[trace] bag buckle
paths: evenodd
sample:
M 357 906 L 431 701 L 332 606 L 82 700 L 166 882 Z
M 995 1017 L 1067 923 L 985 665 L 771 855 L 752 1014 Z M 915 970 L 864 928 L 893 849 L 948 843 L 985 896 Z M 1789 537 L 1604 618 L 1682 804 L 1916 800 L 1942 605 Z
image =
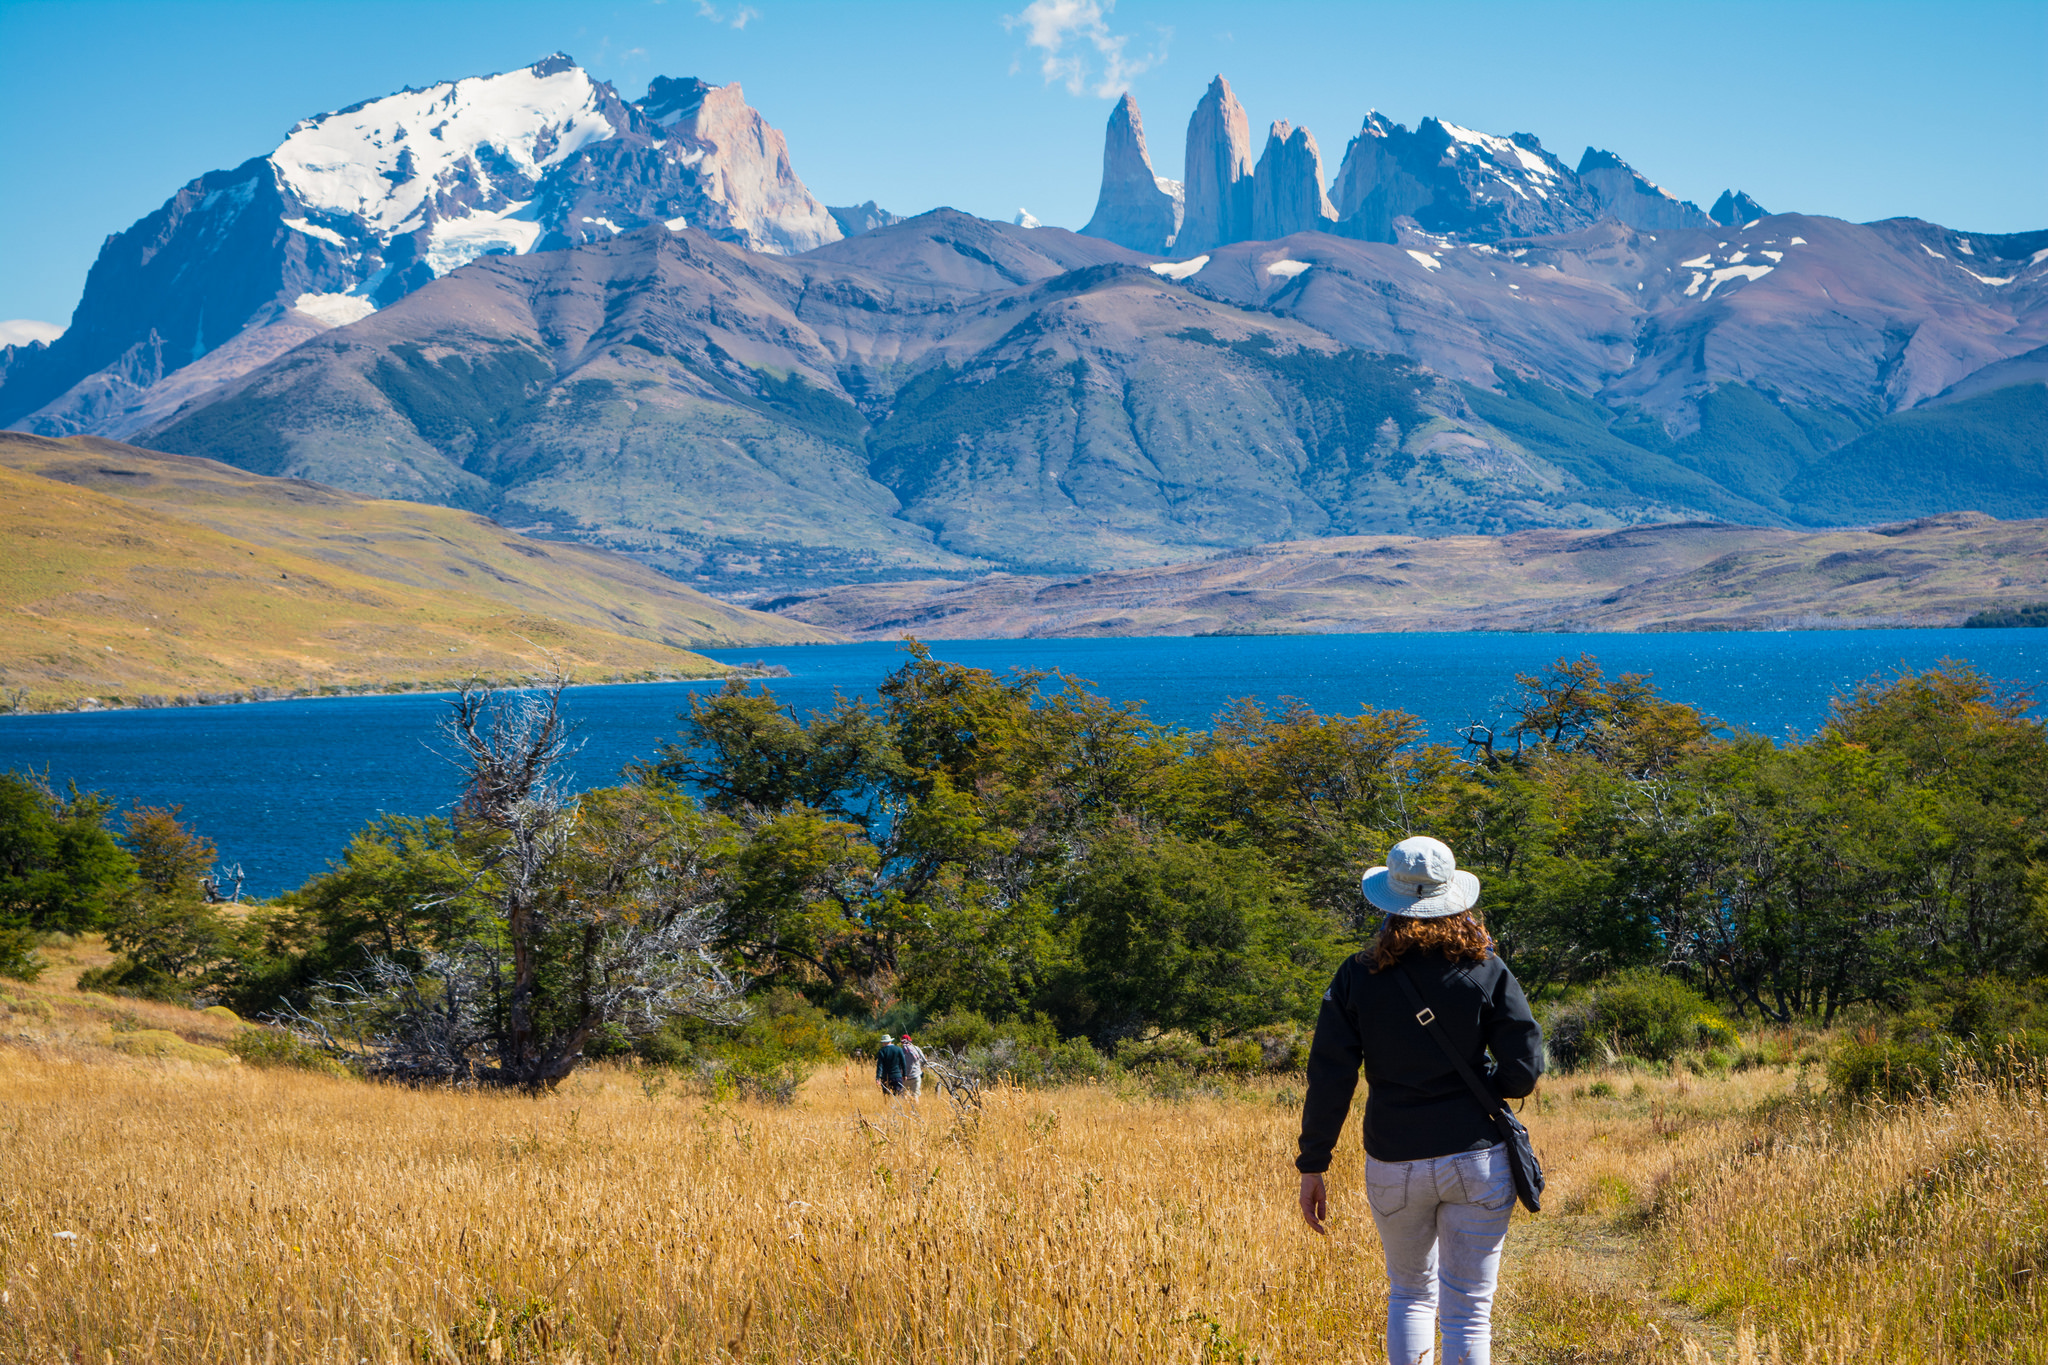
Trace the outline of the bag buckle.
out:
M 1426 1027 L 1436 1019 L 1433 1009 L 1426 1007 L 1414 1016 L 1419 1024 Z

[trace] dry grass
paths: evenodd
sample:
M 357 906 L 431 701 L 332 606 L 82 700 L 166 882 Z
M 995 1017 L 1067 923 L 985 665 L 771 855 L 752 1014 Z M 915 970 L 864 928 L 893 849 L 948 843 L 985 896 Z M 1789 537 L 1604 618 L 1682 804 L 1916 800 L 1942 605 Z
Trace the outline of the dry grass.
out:
M 1384 1295 L 1353 1135 L 1332 1174 L 1338 1217 L 1328 1242 L 1305 1233 L 1293 1212 L 1294 1085 L 1168 1104 L 1091 1088 L 993 1094 L 978 1116 L 959 1117 L 940 1100 L 882 1103 L 854 1066 L 815 1077 L 792 1109 L 711 1105 L 656 1090 L 629 1068 L 593 1068 L 547 1099 L 408 1091 L 300 1073 L 120 1057 L 98 1044 L 102 1006 L 35 990 L 53 1009 L 9 1016 L 0 1076 L 0 1360 L 15 1361 L 1355 1361 L 1379 1359 Z M 1756 1236 L 1793 1212 L 1742 1187 L 1757 1129 L 1746 1111 L 1793 1086 L 1788 1071 L 1708 1080 L 1617 1077 L 1609 1098 L 1570 1078 L 1525 1112 L 1553 1171 L 1549 1213 L 1514 1223 L 1498 1331 L 1502 1362 L 1848 1360 L 1843 1353 L 1772 1354 L 1773 1341 L 1860 1343 L 1857 1299 L 1846 1297 L 1796 1339 L 1750 1285 L 1727 1291 L 1725 1329 L 1653 1292 L 1675 1249 L 1720 1276 L 1713 1238 L 1748 1203 Z M 234 1025 L 185 1012 L 183 1036 L 202 1043 Z M 163 1007 L 135 1007 L 152 1028 L 179 1024 Z
M 2017 1089 L 1981 1084 L 1964 1085 L 1942 1103 L 1868 1108 L 1847 1119 L 1809 1105 L 1789 1104 L 1761 1118 L 1741 1146 L 1682 1164 L 1658 1200 L 1671 1214 L 1661 1237 L 1665 1284 L 1707 1313 L 1743 1313 L 1767 1334 L 1762 1357 L 1781 1360 L 2048 1362 L 2048 1106 L 2039 1085 Z

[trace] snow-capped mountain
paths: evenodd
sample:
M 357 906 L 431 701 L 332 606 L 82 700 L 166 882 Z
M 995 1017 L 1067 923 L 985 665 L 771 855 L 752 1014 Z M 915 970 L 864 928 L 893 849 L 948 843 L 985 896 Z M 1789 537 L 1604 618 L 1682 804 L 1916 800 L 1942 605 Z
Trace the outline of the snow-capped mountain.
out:
M 598 241 L 657 222 L 695 228 L 747 249 L 774 254 L 800 252 L 843 237 L 842 229 L 795 175 L 782 135 L 745 103 L 740 87 L 658 77 L 643 99 L 629 102 L 560 53 L 524 69 L 408 90 L 300 122 L 271 154 L 201 177 L 103 248 L 71 326 L 55 343 L 0 350 L 0 423 L 54 435 L 85 431 L 124 437 L 162 420 L 188 399 L 331 327 L 354 321 L 483 255 L 516 254 Z

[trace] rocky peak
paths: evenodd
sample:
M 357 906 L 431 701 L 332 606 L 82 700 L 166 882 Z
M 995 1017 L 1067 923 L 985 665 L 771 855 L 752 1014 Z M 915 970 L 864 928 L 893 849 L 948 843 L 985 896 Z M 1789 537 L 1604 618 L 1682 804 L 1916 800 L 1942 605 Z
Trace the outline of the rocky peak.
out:
M 1184 184 L 1185 209 L 1181 231 L 1174 245 L 1177 253 L 1199 252 L 1221 245 L 1249 239 L 1252 230 L 1253 191 L 1248 118 L 1224 77 L 1217 75 L 1190 118 L 1186 140 Z
M 1254 173 L 1253 238 L 1265 241 L 1305 231 L 1328 231 L 1336 227 L 1337 213 L 1323 189 L 1323 175 L 1319 147 L 1307 128 L 1293 128 L 1284 119 L 1271 125 L 1266 145 Z
M 705 197 L 723 210 L 724 223 L 748 249 L 773 253 L 799 253 L 841 238 L 843 233 L 825 206 L 815 199 L 794 172 L 784 136 L 746 103 L 739 83 L 713 87 L 699 81 L 657 81 L 640 104 L 642 114 L 661 124 L 670 143 L 681 139 L 687 146 L 672 159 L 690 163 L 705 181 Z
M 300 121 L 271 154 L 202 177 L 103 246 L 70 329 L 43 354 L 10 358 L 0 381 L 0 422 L 50 434 L 131 435 L 152 419 L 152 388 L 204 357 L 210 382 L 227 382 L 279 346 L 237 342 L 277 326 L 315 330 L 353 321 L 484 255 L 526 253 L 599 241 L 657 223 L 695 228 L 755 251 L 794 254 L 840 238 L 844 232 L 794 173 L 783 137 L 745 103 L 740 86 L 659 77 L 634 104 L 557 52 L 525 68 L 406 90 Z
M 1180 183 L 1157 176 L 1150 160 L 1140 113 L 1133 96 L 1126 91 L 1110 113 L 1105 138 L 1102 179 L 1096 209 L 1080 234 L 1109 240 L 1129 249 L 1159 255 L 1172 245 L 1182 226 L 1183 188 Z
M 1764 208 L 1746 193 L 1726 188 L 1707 212 L 1712 222 L 1723 226 L 1738 227 L 1769 215 Z
M 1643 177 L 1617 155 L 1588 146 L 1575 173 L 1597 202 L 1602 213 L 1634 228 L 1651 231 L 1706 227 L 1711 224 L 1707 214 L 1688 201 L 1681 201 Z
M 843 237 L 849 238 L 904 221 L 903 217 L 882 209 L 872 199 L 859 205 L 838 207 L 828 207 L 827 211 L 839 227 Z

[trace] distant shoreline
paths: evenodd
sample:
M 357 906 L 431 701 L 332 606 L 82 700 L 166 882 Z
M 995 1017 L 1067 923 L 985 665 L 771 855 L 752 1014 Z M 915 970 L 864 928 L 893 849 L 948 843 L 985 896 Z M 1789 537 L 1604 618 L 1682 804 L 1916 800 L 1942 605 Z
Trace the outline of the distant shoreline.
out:
M 196 710 L 287 701 L 390 697 L 413 695 L 444 695 L 458 692 L 473 679 L 468 677 L 426 680 L 414 684 L 384 681 L 303 689 L 259 687 L 231 691 L 178 694 L 168 697 L 161 694 L 117 695 L 108 699 L 86 697 L 71 705 L 0 709 L 0 719 L 182 709 Z M 724 672 L 712 675 L 687 676 L 679 673 L 569 681 L 570 688 L 609 687 L 673 683 L 722 683 L 736 679 L 747 680 L 790 676 L 790 670 L 780 665 L 732 665 Z M 525 690 L 532 683 L 494 684 L 505 690 Z

